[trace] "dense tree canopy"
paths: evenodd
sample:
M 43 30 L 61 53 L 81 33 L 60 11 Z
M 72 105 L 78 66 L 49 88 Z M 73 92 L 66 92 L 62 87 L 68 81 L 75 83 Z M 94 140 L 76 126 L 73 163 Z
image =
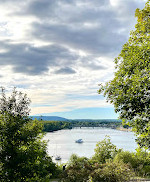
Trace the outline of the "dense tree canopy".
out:
M 114 79 L 109 82 L 104 86 L 101 87 L 99 91 L 100 93 L 104 90 L 104 96 L 107 96 L 107 100 L 114 104 L 115 108 L 115 111 L 120 113 L 120 118 L 126 120 L 131 121 L 130 123 L 132 126 L 138 137 L 138 140 L 137 140 L 141 147 L 146 147 L 150 149 L 150 0 L 148 0 L 146 4 L 144 9 L 142 10 L 137 9 L 135 15 L 137 18 L 137 23 L 135 26 L 135 30 L 131 32 L 130 37 L 127 43 L 125 43 L 119 55 L 115 60 L 116 70 Z
M 47 154 L 46 151 L 46 143 L 41 140 L 42 136 L 42 131 L 43 127 L 41 123 L 36 120 L 32 121 L 28 116 L 29 112 L 28 106 L 30 102 L 26 95 L 23 94 L 14 90 L 11 96 L 7 98 L 5 94 L 5 91 L 2 87 L 2 96 L 0 100 L 0 181 L 4 182 L 9 181 L 13 182 L 36 181 L 41 181 L 46 182 L 54 171 L 55 169 L 55 165 Z

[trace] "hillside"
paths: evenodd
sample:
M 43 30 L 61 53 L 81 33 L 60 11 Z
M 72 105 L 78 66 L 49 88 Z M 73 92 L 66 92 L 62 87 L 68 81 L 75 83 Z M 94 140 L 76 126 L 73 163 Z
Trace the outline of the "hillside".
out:
M 36 119 L 35 118 L 39 120 L 48 121 L 68 121 L 68 119 L 62 117 L 54 116 L 32 116 L 31 115 L 32 119 Z

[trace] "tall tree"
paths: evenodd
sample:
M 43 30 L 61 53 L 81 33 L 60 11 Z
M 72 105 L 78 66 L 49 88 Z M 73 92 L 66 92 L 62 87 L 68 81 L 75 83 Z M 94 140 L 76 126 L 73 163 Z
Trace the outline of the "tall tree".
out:
M 114 79 L 108 82 L 100 88 L 99 93 L 104 91 L 104 95 L 110 103 L 114 104 L 115 110 L 117 112 L 120 114 L 120 118 L 126 120 L 130 120 L 130 123 L 136 133 L 138 138 L 137 141 L 141 147 L 145 147 L 150 149 L 150 0 L 148 0 L 143 10 L 136 9 L 135 15 L 137 18 L 137 23 L 135 26 L 135 30 L 131 31 L 129 39 L 127 43 L 125 43 L 119 55 L 115 60 L 116 70 Z
M 29 107 L 30 101 L 27 97 L 27 95 L 20 92 L 18 92 L 14 89 L 11 96 L 7 98 L 5 93 L 5 89 L 3 87 L 2 89 L 0 101 L 0 181 L 4 182 L 9 181 L 13 182 L 36 181 L 41 181 L 45 182 L 48 181 L 51 175 L 55 169 L 55 165 L 47 154 L 46 151 L 46 143 L 41 141 L 42 135 L 42 130 L 43 126 L 39 122 L 35 120 L 33 121 L 28 117 L 29 113 Z

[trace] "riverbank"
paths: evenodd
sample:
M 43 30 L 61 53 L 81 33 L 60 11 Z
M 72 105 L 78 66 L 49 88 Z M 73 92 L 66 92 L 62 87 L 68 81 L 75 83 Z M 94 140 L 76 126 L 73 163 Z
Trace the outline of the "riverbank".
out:
M 117 127 L 116 130 L 124 131 L 129 132 L 133 131 L 132 130 L 132 128 L 129 128 Z

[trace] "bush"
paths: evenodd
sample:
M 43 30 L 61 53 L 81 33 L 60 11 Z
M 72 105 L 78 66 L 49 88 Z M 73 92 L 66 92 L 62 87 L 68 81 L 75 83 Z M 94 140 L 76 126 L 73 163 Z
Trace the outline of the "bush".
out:
M 122 151 L 118 153 L 117 154 L 114 159 L 114 161 L 120 162 L 121 161 L 122 161 L 126 164 L 130 164 L 128 165 L 132 166 L 132 168 L 136 168 L 138 164 L 137 165 L 138 162 L 136 157 L 134 153 L 127 151 Z
M 104 165 L 103 163 L 99 168 L 94 170 L 91 174 L 90 176 L 90 180 L 88 181 L 95 182 L 100 182 L 98 181 L 105 182 L 122 182 L 129 181 L 132 176 L 133 178 L 134 174 L 132 170 L 131 170 L 129 165 L 128 164 L 124 164 L 124 163 L 120 161 L 121 162 L 113 162 L 110 160 L 111 161 L 107 161 Z
M 87 181 L 90 174 L 92 170 L 92 167 L 88 159 L 89 158 L 83 157 L 78 157 L 77 155 L 73 154 L 71 157 L 67 167 L 62 178 L 63 178 L 62 181 L 67 182 L 85 182 Z
M 136 153 L 131 152 L 127 151 L 122 151 L 117 154 L 114 159 L 114 161 L 121 162 L 119 161 L 123 161 L 125 163 L 130 165 L 134 170 L 137 176 L 143 177 L 147 177 L 150 176 L 150 154 L 148 152 L 141 150 L 143 149 L 138 148 Z
M 150 177 L 150 152 L 147 152 L 147 151 L 140 148 L 137 148 L 136 151 L 137 151 L 135 155 L 136 159 L 137 157 L 138 164 L 136 170 L 138 175 L 144 177 Z

